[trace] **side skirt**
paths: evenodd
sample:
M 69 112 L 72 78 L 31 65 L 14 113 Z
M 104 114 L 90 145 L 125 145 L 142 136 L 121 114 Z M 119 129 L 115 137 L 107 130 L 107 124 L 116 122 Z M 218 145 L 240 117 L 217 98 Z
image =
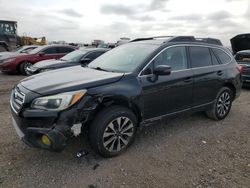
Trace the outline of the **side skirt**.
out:
M 148 126 L 159 123 L 163 123 L 162 122 L 177 116 L 191 115 L 192 114 L 198 112 L 206 111 L 212 108 L 212 106 L 215 101 L 214 101 L 201 105 L 190 108 L 189 108 L 182 110 L 171 113 L 170 113 L 160 116 L 148 119 L 145 120 L 140 123 L 140 126 Z

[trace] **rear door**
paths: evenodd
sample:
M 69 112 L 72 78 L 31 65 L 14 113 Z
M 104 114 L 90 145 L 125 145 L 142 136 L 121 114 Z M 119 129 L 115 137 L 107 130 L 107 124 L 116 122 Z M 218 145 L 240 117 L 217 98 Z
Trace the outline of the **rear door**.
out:
M 55 47 L 49 47 L 41 51 L 44 52 L 44 53 L 45 54 L 40 56 L 39 54 L 39 61 L 50 59 L 56 59 L 57 57 L 57 48 Z
M 192 71 L 189 67 L 186 50 L 186 46 L 177 46 L 175 47 L 171 47 L 161 52 L 144 70 L 139 77 L 142 87 L 142 95 L 144 103 L 144 113 L 145 119 L 149 119 L 155 117 L 183 110 L 191 107 L 192 103 L 193 81 L 193 75 Z M 156 78 L 152 71 L 155 67 L 161 65 L 167 65 L 171 66 L 172 70 L 170 75 L 159 76 Z
M 201 46 L 190 46 L 189 49 L 190 59 L 192 68 L 194 75 L 194 85 L 193 102 L 193 106 L 195 106 L 204 105 L 213 101 L 216 97 L 218 92 L 222 86 L 224 82 L 225 70 L 224 66 L 220 63 L 218 59 L 213 52 L 209 47 Z

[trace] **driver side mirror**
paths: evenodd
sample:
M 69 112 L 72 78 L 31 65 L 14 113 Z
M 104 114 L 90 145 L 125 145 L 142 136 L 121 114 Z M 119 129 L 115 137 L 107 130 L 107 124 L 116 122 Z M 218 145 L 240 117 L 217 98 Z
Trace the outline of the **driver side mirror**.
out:
M 171 67 L 167 65 L 160 65 L 156 67 L 155 66 L 153 73 L 156 75 L 170 75 L 171 73 Z
M 45 52 L 39 52 L 38 55 L 40 56 L 44 56 L 45 54 Z

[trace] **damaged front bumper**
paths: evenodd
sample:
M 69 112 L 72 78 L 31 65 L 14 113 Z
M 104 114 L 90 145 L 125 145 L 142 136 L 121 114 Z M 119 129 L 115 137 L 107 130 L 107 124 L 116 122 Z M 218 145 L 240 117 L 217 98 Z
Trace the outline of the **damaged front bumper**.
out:
M 57 125 L 50 127 L 31 127 L 29 126 L 24 128 L 20 123 L 22 121 L 16 121 L 17 117 L 12 116 L 12 122 L 14 129 L 15 127 L 16 132 L 22 141 L 29 146 L 39 148 L 45 149 L 58 152 L 63 150 L 65 148 L 67 139 L 72 135 L 71 131 L 69 127 L 70 126 L 61 125 Z M 44 142 L 43 137 L 46 137 L 48 140 L 48 142 Z
M 81 133 L 82 129 L 82 125 L 86 124 L 90 119 L 92 112 L 96 109 L 97 103 L 92 100 L 92 97 L 87 96 L 77 104 L 73 106 L 68 109 L 61 111 L 55 111 L 35 110 L 28 107 L 29 105 L 23 107 L 20 111 L 16 111 L 13 105 L 11 100 L 10 103 L 12 115 L 12 119 L 13 125 L 17 133 L 23 142 L 30 146 L 38 148 L 46 149 L 52 151 L 62 151 L 65 147 L 68 139 L 73 136 L 77 136 Z M 12 100 L 13 95 L 10 99 Z

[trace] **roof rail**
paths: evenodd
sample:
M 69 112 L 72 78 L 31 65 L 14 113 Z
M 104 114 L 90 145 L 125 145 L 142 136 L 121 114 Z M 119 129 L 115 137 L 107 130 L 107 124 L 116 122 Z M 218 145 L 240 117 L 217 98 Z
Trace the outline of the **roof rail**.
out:
M 193 36 L 179 36 L 175 37 L 168 42 L 200 42 L 207 43 L 211 44 L 220 45 L 222 46 L 222 42 L 218 39 L 212 38 L 196 38 Z
M 219 39 L 211 38 L 196 38 L 193 36 L 175 36 L 177 37 L 171 36 L 158 36 L 154 37 L 142 38 L 137 38 L 133 40 L 129 41 L 132 42 L 134 42 L 147 40 L 151 40 L 159 38 L 171 38 L 165 41 L 166 42 L 201 42 L 210 44 L 221 45 L 221 46 L 223 45 L 221 41 Z
M 197 41 L 202 42 L 213 44 L 220 45 L 222 46 L 223 45 L 221 41 L 219 39 L 211 38 L 196 38 Z
M 194 36 L 177 36 L 172 39 L 168 41 L 170 42 L 195 42 L 196 41 Z
M 151 40 L 159 38 L 165 38 L 174 37 L 172 36 L 154 36 L 156 37 L 151 37 L 141 38 L 137 38 L 133 40 L 129 41 L 131 42 L 134 42 L 146 40 Z

